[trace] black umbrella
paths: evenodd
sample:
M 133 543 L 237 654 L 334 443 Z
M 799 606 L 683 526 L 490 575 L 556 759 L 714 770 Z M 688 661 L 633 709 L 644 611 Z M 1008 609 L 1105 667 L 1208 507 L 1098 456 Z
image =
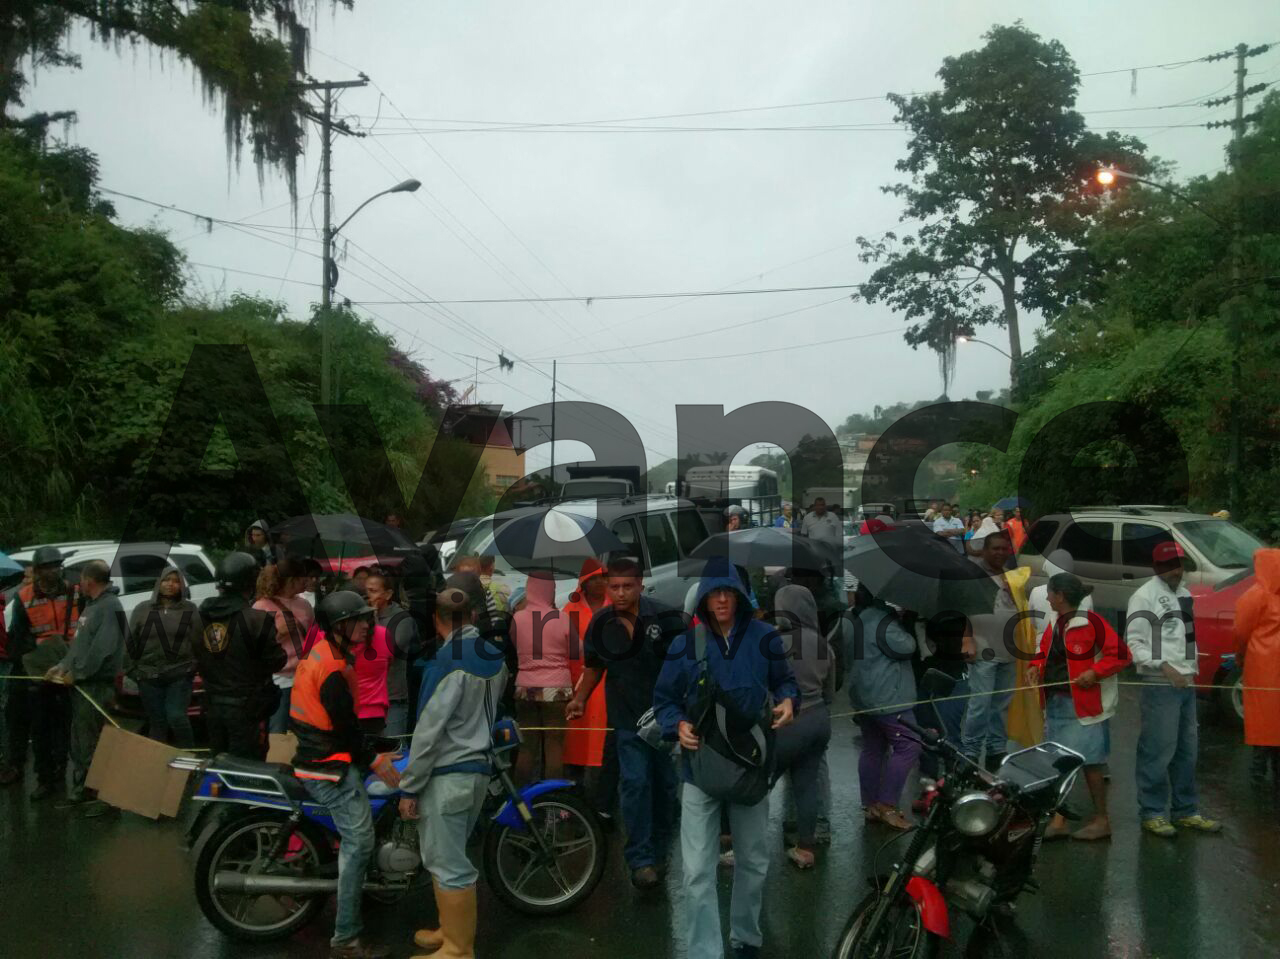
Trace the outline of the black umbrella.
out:
M 969 616 L 993 612 L 997 587 L 990 574 L 960 553 L 946 540 L 920 527 L 896 527 L 857 538 L 844 553 L 844 567 L 878 598 L 929 617 L 945 611 Z
M 271 536 L 282 545 L 287 554 L 298 557 L 321 557 L 342 559 L 373 554 L 381 560 L 391 559 L 417 549 L 416 544 L 400 530 L 353 514 L 304 514 L 281 522 L 271 528 Z
M 796 534 L 789 530 L 771 527 L 756 527 L 711 535 L 689 554 L 696 559 L 726 557 L 734 566 L 751 567 L 769 566 L 824 571 L 830 568 L 838 569 L 842 561 L 839 546 Z
M 537 569 L 556 571 L 575 577 L 579 574 L 583 560 L 628 549 L 624 542 L 594 517 L 554 507 L 530 509 L 527 513 L 506 520 L 495 532 L 493 551 L 508 564 L 527 573 Z

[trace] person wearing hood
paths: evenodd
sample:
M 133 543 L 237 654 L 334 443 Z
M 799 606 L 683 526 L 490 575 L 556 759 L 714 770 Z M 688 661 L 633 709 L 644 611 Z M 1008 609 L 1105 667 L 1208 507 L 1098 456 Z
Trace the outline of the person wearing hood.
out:
M 760 917 L 769 859 L 767 796 L 753 805 L 726 803 L 707 794 L 694 783 L 689 757 L 702 746 L 702 731 L 690 720 L 708 683 L 715 686 L 717 701 L 738 717 L 760 717 L 771 707 L 771 726 L 776 730 L 790 723 L 798 710 L 800 694 L 779 633 L 770 625 L 754 618 L 740 577 L 728 562 L 712 558 L 704 569 L 696 608 L 708 635 L 704 661 L 698 661 L 696 629 L 688 630 L 665 658 L 653 695 L 653 709 L 666 740 L 678 742 L 682 750 L 678 765 L 683 780 L 681 830 L 687 959 L 722 959 L 724 952 L 716 878 L 720 846 L 721 807 L 728 806 L 735 855 L 729 938 L 736 957 L 759 957 L 762 940 Z
M 375 646 L 386 645 L 392 655 L 386 678 L 388 704 L 383 735 L 389 737 L 398 737 L 409 733 L 409 663 L 416 661 L 421 651 L 421 641 L 416 619 L 393 599 L 395 594 L 392 582 L 386 573 L 375 571 L 366 582 L 366 599 L 376 612 L 375 633 L 381 631 L 386 639 L 380 643 L 375 639 Z
M 585 670 L 584 641 L 595 613 L 608 604 L 608 592 L 603 568 L 597 559 L 591 558 L 583 562 L 576 590 L 564 608 L 570 627 L 569 667 L 571 680 L 576 696 Z M 564 760 L 566 765 L 588 768 L 601 768 L 601 780 L 605 779 L 605 760 L 607 719 L 604 684 L 598 686 L 584 701 L 582 718 L 571 720 L 565 737 Z M 617 789 L 616 748 L 613 753 L 611 783 L 597 784 L 605 805 L 611 810 Z
M 88 802 L 93 798 L 85 784 L 104 720 L 100 707 L 114 696 L 115 681 L 123 659 L 126 629 L 124 612 L 118 596 L 118 588 L 111 582 L 110 569 L 104 561 L 96 560 L 86 563 L 81 572 L 81 590 L 87 601 L 65 659 L 46 674 L 46 680 L 77 686 L 81 694 L 72 699 L 69 747 L 72 785 L 68 798 L 70 803 Z M 103 814 L 106 810 L 106 805 L 96 804 L 88 813 Z
M 274 564 L 276 560 L 275 550 L 270 540 L 267 524 L 262 520 L 256 520 L 246 531 L 245 537 L 246 551 L 255 558 L 260 568 Z
M 787 773 L 796 806 L 797 841 L 788 851 L 789 860 L 800 869 L 812 868 L 815 862 L 818 820 L 822 804 L 821 771 L 831 734 L 830 703 L 834 696 L 838 672 L 832 649 L 819 626 L 817 605 L 813 592 L 803 586 L 789 585 L 781 588 L 775 596 L 775 612 L 800 694 L 800 709 L 795 721 L 779 730 L 776 741 L 778 778 Z
M 1043 636 L 1045 629 L 1056 624 L 1057 615 L 1048 599 L 1048 580 L 1060 573 L 1074 574 L 1073 558 L 1069 552 L 1063 549 L 1056 549 L 1046 557 L 1041 571 L 1047 582 L 1033 588 L 1028 595 L 1027 604 L 1032 624 L 1038 636 Z M 1084 614 L 1094 611 L 1092 595 L 1084 595 L 1077 612 Z
M 917 696 L 913 659 L 917 646 L 916 638 L 901 626 L 894 611 L 860 584 L 854 601 L 857 613 L 854 649 L 848 652 L 852 675 L 850 698 L 863 737 L 858 766 L 860 791 L 866 822 L 879 822 L 901 831 L 911 827 L 898 805 L 907 779 L 921 751 L 920 742 L 902 721 L 904 715 L 909 716 Z
M 655 689 L 672 639 L 685 629 L 683 617 L 643 596 L 643 566 L 634 556 L 616 556 L 607 565 L 606 580 L 610 604 L 593 617 L 585 646 L 585 671 L 577 692 L 565 712 L 568 720 L 582 717 L 588 700 L 602 680 L 605 684 L 608 721 L 614 732 L 620 774 L 619 797 L 626 838 L 624 853 L 634 885 L 643 891 L 658 886 L 665 863 L 667 842 L 674 825 L 677 780 L 667 751 L 653 746 L 638 734 L 638 723 L 654 704 Z
M 192 637 L 201 633 L 203 628 L 196 605 L 189 598 L 189 589 L 180 569 L 171 565 L 165 568 L 157 579 L 150 599 L 139 604 L 131 614 L 125 660 L 125 673 L 136 682 L 148 722 L 148 737 L 161 743 L 171 740 L 176 748 L 187 749 L 195 744 L 188 714 L 196 666 L 191 647 Z
M 563 776 L 564 731 L 566 705 L 574 696 L 570 666 L 570 620 L 555 605 L 555 579 L 549 572 L 533 571 L 527 578 L 524 603 L 513 617 L 511 630 L 518 657 L 515 695 L 517 720 L 521 728 L 538 728 L 526 738 L 517 760 L 517 782 L 528 782 L 533 776 L 536 759 L 543 779 L 557 779 Z
M 509 675 L 503 657 L 495 654 L 495 643 L 474 627 L 475 616 L 484 605 L 464 577 L 453 576 L 437 596 L 435 614 L 436 635 L 442 642 L 424 677 L 420 707 L 406 765 L 399 786 L 402 796 L 398 806 L 402 818 L 418 822 L 419 847 L 423 865 L 432 877 L 441 928 L 418 930 L 413 940 L 422 950 L 453 959 L 473 959 L 477 920 L 476 870 L 467 854 L 467 841 L 481 814 L 491 778 L 492 729 Z
M 1245 742 L 1254 748 L 1253 773 L 1255 780 L 1264 780 L 1269 765 L 1275 787 L 1280 790 L 1280 691 L 1280 609 L 1280 549 L 1262 549 L 1254 553 L 1255 583 L 1237 603 L 1234 628 L 1238 661 L 1243 664 Z
M 288 663 L 285 649 L 278 643 L 276 622 L 270 614 L 250 607 L 258 576 L 258 564 L 252 555 L 242 552 L 231 552 L 218 563 L 216 581 L 219 595 L 205 600 L 199 608 L 203 630 L 192 638 L 193 653 L 205 687 L 206 721 L 210 751 L 215 756 L 223 751 L 244 759 L 265 760 L 268 746 L 266 722 L 275 710 L 279 694 L 272 677 Z

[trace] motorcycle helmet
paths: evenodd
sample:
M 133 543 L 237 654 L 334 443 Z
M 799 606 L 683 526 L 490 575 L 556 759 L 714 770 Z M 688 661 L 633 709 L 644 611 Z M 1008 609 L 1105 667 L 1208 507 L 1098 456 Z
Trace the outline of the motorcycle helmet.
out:
M 251 589 L 256 585 L 259 569 L 259 565 L 256 559 L 248 553 L 236 551 L 229 553 L 221 559 L 217 566 L 216 586 L 220 589 L 241 592 Z
M 373 618 L 375 611 L 368 605 L 363 596 L 353 590 L 343 589 L 330 594 L 321 600 L 316 610 L 316 624 L 327 635 L 332 635 L 334 626 L 342 622 L 363 617 Z
M 32 559 L 32 567 L 53 566 L 61 566 L 64 561 L 64 557 L 60 550 L 56 547 L 50 546 L 42 546 L 35 550 Z
M 734 504 L 725 508 L 724 513 L 724 518 L 727 525 L 732 518 L 737 517 L 740 521 L 740 528 L 746 528 L 750 526 L 750 514 L 743 506 Z

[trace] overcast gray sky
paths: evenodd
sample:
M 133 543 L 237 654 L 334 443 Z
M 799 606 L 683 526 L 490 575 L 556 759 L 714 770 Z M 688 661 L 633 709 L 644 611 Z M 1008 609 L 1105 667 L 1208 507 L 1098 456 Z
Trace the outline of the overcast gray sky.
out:
M 339 292 L 355 300 L 591 295 L 857 283 L 868 275 L 851 241 L 896 227 L 900 204 L 881 193 L 907 140 L 896 130 L 653 132 L 456 132 L 491 121 L 538 124 L 625 119 L 932 90 L 942 58 L 974 48 L 990 25 L 1016 20 L 1067 45 L 1083 74 L 1118 71 L 1084 78 L 1079 105 L 1093 126 L 1135 133 L 1186 176 L 1221 169 L 1227 130 L 1169 127 L 1228 116 L 1197 104 L 1232 85 L 1231 62 L 1140 70 L 1134 93 L 1128 69 L 1194 58 L 1236 45 L 1280 40 L 1275 0 L 1033 3 L 729 3 L 449 3 L 419 0 L 358 0 L 353 11 L 321 9 L 314 26 L 310 72 L 319 79 L 350 79 L 362 69 L 375 83 L 343 94 L 338 111 L 377 136 L 336 140 L 334 202 L 339 220 L 370 194 L 412 174 L 425 184 L 417 194 L 383 197 L 352 221 Z M 467 384 L 478 354 L 482 370 L 496 363 L 496 341 L 518 362 L 513 372 L 482 374 L 478 397 L 516 409 L 550 400 L 550 358 L 559 357 L 563 399 L 590 397 L 622 410 L 641 432 L 652 463 L 675 452 L 675 404 L 785 400 L 807 406 L 836 426 L 848 413 L 939 394 L 936 358 L 903 343 L 900 317 L 829 291 L 677 300 L 449 306 L 375 305 L 366 311 L 437 376 Z M 27 100 L 29 109 L 75 108 L 81 115 L 70 139 L 99 153 L 103 186 L 207 214 L 277 228 L 291 225 L 285 183 L 270 170 L 261 189 L 252 165 L 227 166 L 220 110 L 204 101 L 191 70 L 144 47 L 118 55 L 79 31 L 69 40 L 84 69 L 38 72 Z M 123 223 L 160 225 L 188 252 L 195 284 L 216 295 L 243 290 L 282 301 L 300 318 L 318 297 L 320 203 L 313 203 L 320 143 L 313 133 L 299 175 L 299 228 L 250 234 L 223 226 L 208 233 L 191 218 L 114 197 Z M 893 109 L 883 99 L 645 122 L 645 126 L 754 127 L 891 122 Z M 1007 362 L 992 349 L 962 346 L 952 397 L 1007 385 Z M 1251 79 L 1280 80 L 1280 48 L 1250 61 Z M 770 348 L 855 337 L 862 339 L 777 353 Z M 984 335 L 1006 348 L 1005 331 L 989 328 Z M 587 453 L 566 443 L 560 461 Z M 790 316 L 747 325 L 752 320 L 809 307 Z M 691 337 L 735 323 L 737 330 Z M 418 134 L 409 126 L 456 131 Z

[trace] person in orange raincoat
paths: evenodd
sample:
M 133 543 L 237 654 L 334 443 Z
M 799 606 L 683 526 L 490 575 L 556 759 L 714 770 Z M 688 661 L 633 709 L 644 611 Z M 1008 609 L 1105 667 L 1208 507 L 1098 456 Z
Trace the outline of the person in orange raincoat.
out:
M 1264 779 L 1269 765 L 1276 785 L 1280 787 L 1280 692 L 1273 691 L 1280 688 L 1280 549 L 1262 549 L 1254 553 L 1256 584 L 1237 602 L 1234 627 L 1237 657 L 1243 663 L 1245 742 L 1254 747 L 1253 774 L 1255 779 Z
M 600 563 L 594 559 L 588 559 L 583 564 L 577 589 L 562 610 L 570 619 L 570 669 L 573 686 L 577 690 L 584 668 L 584 635 L 594 613 L 608 604 L 604 571 Z M 564 745 L 563 764 L 583 767 L 598 767 L 602 766 L 607 724 L 604 684 L 600 683 L 587 701 L 585 714 L 581 718 L 569 721 Z

